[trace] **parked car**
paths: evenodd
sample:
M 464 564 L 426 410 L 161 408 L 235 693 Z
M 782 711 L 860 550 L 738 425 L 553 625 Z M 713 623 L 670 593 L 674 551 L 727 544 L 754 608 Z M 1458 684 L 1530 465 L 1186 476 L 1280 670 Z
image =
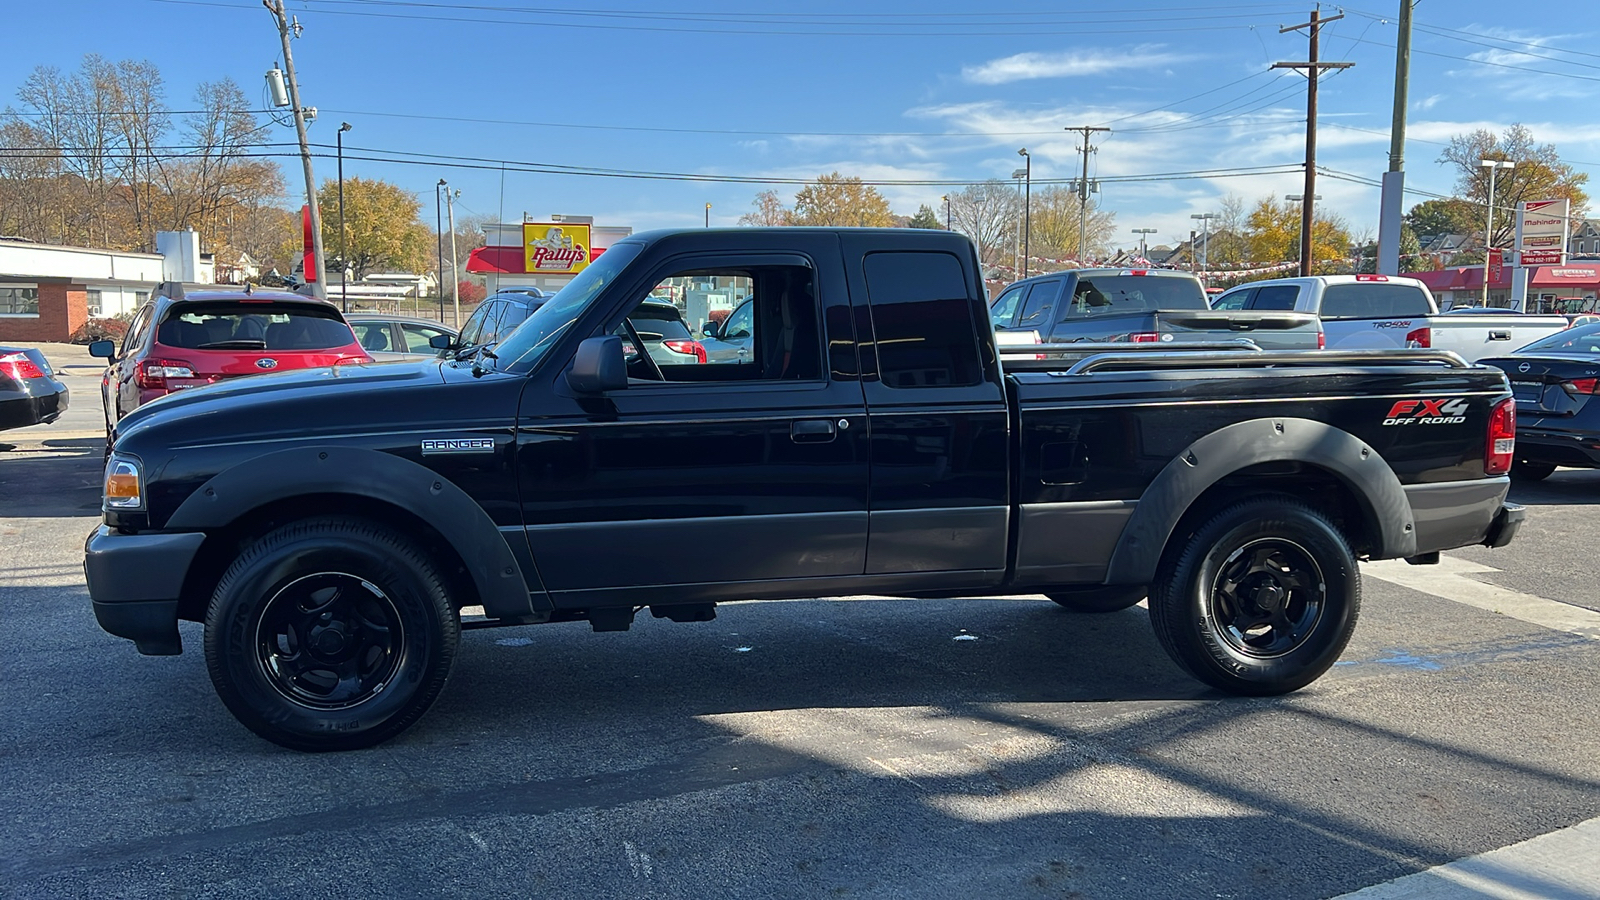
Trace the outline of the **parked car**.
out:
M 438 352 L 431 344 L 434 338 L 442 336 L 454 344 L 457 334 L 455 330 L 434 320 L 369 313 L 350 313 L 347 319 L 363 349 L 376 361 L 381 362 L 409 359 L 421 359 L 436 356 Z
M 0 346 L 0 430 L 53 422 L 69 407 L 70 395 L 67 386 L 58 379 L 43 352 L 30 348 Z
M 220 290 L 186 292 L 181 284 L 162 283 L 136 313 L 120 346 L 108 339 L 89 344 L 90 354 L 109 361 L 102 383 L 108 442 L 121 419 L 145 404 L 170 394 L 236 377 L 279 371 L 373 362 L 372 358 L 361 346 L 335 304 L 288 292 Z
M 438 355 L 465 355 L 479 347 L 494 344 L 512 331 L 553 296 L 534 288 L 503 289 L 483 300 L 464 325 L 455 340 L 441 349 L 434 343 Z
M 1193 274 L 1173 270 L 1145 269 L 1080 269 L 1049 273 L 1022 280 L 1008 287 L 990 307 L 990 317 L 996 330 L 1037 331 L 1045 344 L 1085 342 L 1211 342 L 1246 338 L 1267 350 L 1316 349 L 1322 346 L 1320 326 L 1315 316 L 1290 312 L 1219 312 L 1208 307 L 1204 288 Z
M 628 315 L 627 320 L 639 335 L 653 361 L 659 365 L 694 365 L 708 362 L 707 349 L 701 341 L 694 339 L 677 306 L 670 301 L 647 298 Z M 624 340 L 624 353 L 634 350 L 632 344 Z M 618 332 L 619 336 L 626 335 L 623 330 Z
M 86 544 L 87 585 L 98 622 L 148 655 L 181 653 L 179 619 L 203 621 L 207 669 L 226 708 L 263 738 L 306 751 L 373 746 L 417 722 L 444 687 L 458 649 L 462 608 L 483 609 L 473 627 L 585 621 L 596 631 L 627 630 L 640 608 L 676 623 L 712 620 L 719 602 L 872 595 L 972 597 L 1043 594 L 1075 613 L 1125 609 L 1146 596 L 1159 645 L 1198 680 L 1235 695 L 1278 695 L 1312 683 L 1338 660 L 1360 617 L 1360 558 L 1438 562 L 1438 550 L 1511 541 L 1524 511 L 1504 502 L 1514 445 L 1512 399 L 1501 372 L 1442 353 L 1112 352 L 1064 366 L 1054 359 L 998 363 L 975 246 L 958 233 L 907 229 L 756 228 L 639 233 L 615 244 L 487 355 L 359 368 L 335 380 L 304 372 L 190 392 L 134 412 L 107 465 L 102 522 Z M 744 276 L 757 286 L 752 358 L 741 364 L 655 366 L 637 327 L 615 333 L 663 280 Z
M 1550 476 L 1556 467 L 1600 468 L 1600 402 L 1594 398 L 1600 393 L 1600 323 L 1578 326 L 1536 341 L 1507 355 L 1480 360 L 1504 371 L 1510 382 L 1516 402 L 1518 421 L 1516 460 L 1511 472 L 1513 478 L 1535 482 Z
M 702 342 L 706 355 L 706 361 L 713 364 L 746 362 L 753 358 L 754 307 L 750 298 L 738 305 L 721 323 L 708 321 L 702 325 Z
M 1441 314 L 1429 288 L 1417 279 L 1394 276 L 1359 274 L 1272 279 L 1248 283 L 1231 289 L 1215 299 L 1212 308 L 1231 310 L 1292 310 L 1319 316 L 1328 349 L 1382 349 L 1427 348 L 1454 351 L 1470 362 L 1520 346 L 1569 327 L 1568 321 L 1561 315 L 1534 316 L 1513 312 L 1498 313 L 1477 309 Z

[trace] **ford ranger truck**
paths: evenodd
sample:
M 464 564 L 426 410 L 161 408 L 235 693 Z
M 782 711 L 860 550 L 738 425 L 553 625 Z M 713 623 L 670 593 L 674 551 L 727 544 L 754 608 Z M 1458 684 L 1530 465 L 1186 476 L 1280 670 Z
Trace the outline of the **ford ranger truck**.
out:
M 640 233 L 614 245 L 511 333 L 460 358 L 314 369 L 223 381 L 146 403 L 120 421 L 105 472 L 103 523 L 87 538 L 85 568 L 98 623 L 147 654 L 181 653 L 180 622 L 195 622 L 215 691 L 240 722 L 271 742 L 308 751 L 373 746 L 417 722 L 445 685 L 462 628 L 584 621 L 597 631 L 625 631 L 640 611 L 677 622 L 709 621 L 722 601 L 802 599 L 864 594 L 943 598 L 1041 595 L 1078 614 L 1124 610 L 1146 597 L 1159 644 L 1196 679 L 1232 695 L 1279 695 L 1313 682 L 1338 659 L 1358 620 L 1361 559 L 1436 561 L 1439 550 L 1511 541 L 1524 511 L 1504 501 L 1514 449 L 1514 404 L 1503 374 L 1436 351 L 1318 353 L 1140 348 L 1094 353 L 1070 364 L 1048 359 L 999 360 L 974 245 L 956 233 L 917 230 L 750 228 Z M 752 288 L 751 352 L 739 363 L 670 365 L 649 353 L 631 316 L 663 283 L 740 277 Z

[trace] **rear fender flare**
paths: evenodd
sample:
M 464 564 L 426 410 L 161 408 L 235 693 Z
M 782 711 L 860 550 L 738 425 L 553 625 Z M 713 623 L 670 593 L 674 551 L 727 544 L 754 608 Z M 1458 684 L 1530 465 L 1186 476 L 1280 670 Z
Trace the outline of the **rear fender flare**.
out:
M 1319 421 L 1287 417 L 1249 420 L 1225 427 L 1196 440 L 1165 467 L 1141 497 L 1112 555 L 1105 582 L 1109 584 L 1148 584 L 1154 577 L 1157 565 L 1180 519 L 1207 489 L 1232 473 L 1260 463 L 1291 461 L 1314 465 L 1333 474 L 1352 490 L 1378 528 L 1379 558 L 1408 557 L 1415 553 L 1416 539 L 1412 508 L 1397 477 L 1377 451 L 1346 431 Z
M 179 531 L 210 531 L 225 528 L 257 508 L 298 496 L 341 494 L 365 497 L 403 508 L 434 527 L 460 556 L 474 582 L 487 617 L 510 618 L 536 615 L 532 593 L 546 596 L 535 572 L 530 581 L 498 528 L 477 502 L 445 477 L 417 463 L 387 453 L 351 447 L 308 447 L 277 451 L 235 465 L 214 476 L 181 503 L 165 526 Z

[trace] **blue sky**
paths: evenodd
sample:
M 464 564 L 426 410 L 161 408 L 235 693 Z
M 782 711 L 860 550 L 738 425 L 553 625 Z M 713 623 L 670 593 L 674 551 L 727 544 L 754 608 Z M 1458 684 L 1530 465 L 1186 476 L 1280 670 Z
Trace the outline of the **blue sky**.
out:
M 507 219 L 567 212 L 637 229 L 701 225 L 709 201 L 712 224 L 733 224 L 765 186 L 549 174 L 480 169 L 355 159 L 408 153 L 636 171 L 802 179 L 835 170 L 876 181 L 1007 179 L 1029 147 L 1036 182 L 1078 174 L 1077 140 L 1063 126 L 1110 124 L 1091 166 L 1127 247 L 1135 227 L 1157 227 L 1152 243 L 1188 237 L 1192 213 L 1208 212 L 1230 191 L 1247 199 L 1301 192 L 1299 173 L 1118 182 L 1119 177 L 1299 164 L 1303 154 L 1304 78 L 1267 69 L 1272 61 L 1305 59 L 1305 38 L 1277 30 L 1306 20 L 1311 4 L 1099 0 L 1046 4 L 868 0 L 768 5 L 709 0 L 604 0 L 584 6 L 536 0 L 288 0 L 306 30 L 293 47 L 306 103 L 323 111 L 312 138 L 332 144 L 339 121 L 348 121 L 345 174 L 386 178 L 418 193 L 430 217 L 431 187 L 442 176 L 462 191 L 458 209 Z M 1538 4 L 1539 17 L 1480 0 L 1421 0 L 1416 9 L 1407 163 L 1408 187 L 1447 194 L 1454 177 L 1435 160 L 1451 134 L 1521 121 L 1582 169 L 1599 176 L 1600 2 L 1568 0 Z M 161 66 L 172 107 L 182 109 L 196 82 L 230 75 L 254 98 L 281 50 L 269 16 L 257 0 L 14 0 L 6 4 L 7 52 L 0 56 L 0 103 L 14 102 L 16 87 L 36 64 L 74 68 L 84 53 L 150 59 Z M 1324 30 L 1322 59 L 1353 61 L 1356 68 L 1322 82 L 1319 163 L 1373 181 L 1386 169 L 1398 0 L 1366 0 Z M 1322 206 L 1347 218 L 1356 233 L 1376 231 L 1377 189 L 1321 177 Z M 941 185 L 884 185 L 895 211 L 909 214 L 952 189 Z M 291 188 L 299 189 L 299 167 L 285 160 Z M 319 163 L 319 178 L 334 175 L 330 160 Z M 775 185 L 787 200 L 797 187 Z

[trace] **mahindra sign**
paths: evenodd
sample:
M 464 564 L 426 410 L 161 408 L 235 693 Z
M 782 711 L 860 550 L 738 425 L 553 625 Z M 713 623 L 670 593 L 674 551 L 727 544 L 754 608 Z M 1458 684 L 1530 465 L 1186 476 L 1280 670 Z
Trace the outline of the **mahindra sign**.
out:
M 1567 239 L 1569 201 L 1565 199 L 1558 200 L 1532 201 L 1518 205 L 1518 249 L 1522 265 L 1560 265 L 1565 262 L 1565 247 Z

